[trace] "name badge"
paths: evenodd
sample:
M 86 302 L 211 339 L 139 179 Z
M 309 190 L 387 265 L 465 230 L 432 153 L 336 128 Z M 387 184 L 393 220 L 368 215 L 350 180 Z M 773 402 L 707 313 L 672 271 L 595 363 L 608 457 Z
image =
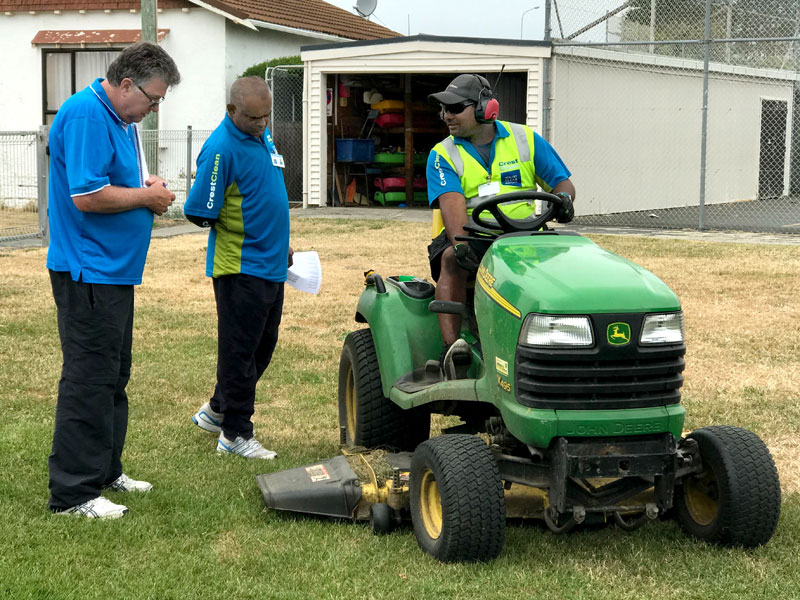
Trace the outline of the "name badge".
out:
M 486 183 L 478 187 L 478 193 L 480 197 L 484 197 L 488 196 L 497 195 L 500 191 L 500 184 L 497 180 L 492 182 Z
M 281 168 L 285 168 L 285 165 L 283 156 L 279 154 L 275 153 L 276 154 L 271 154 L 272 164 L 277 167 Z

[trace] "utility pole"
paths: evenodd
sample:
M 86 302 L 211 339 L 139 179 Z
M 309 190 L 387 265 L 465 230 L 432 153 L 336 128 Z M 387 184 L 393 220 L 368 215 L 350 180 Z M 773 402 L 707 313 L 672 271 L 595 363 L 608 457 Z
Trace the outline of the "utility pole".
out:
M 158 172 L 158 145 L 157 141 L 158 129 L 158 113 L 150 111 L 141 122 L 143 149 L 149 172 Z M 157 44 L 157 0 L 141 0 L 141 25 L 142 41 Z M 145 133 L 151 131 L 155 133 Z
M 141 27 L 142 41 L 149 42 L 157 44 L 157 0 L 141 0 Z M 147 130 L 154 130 L 158 129 L 158 119 L 157 112 L 150 112 L 142 122 L 142 129 Z

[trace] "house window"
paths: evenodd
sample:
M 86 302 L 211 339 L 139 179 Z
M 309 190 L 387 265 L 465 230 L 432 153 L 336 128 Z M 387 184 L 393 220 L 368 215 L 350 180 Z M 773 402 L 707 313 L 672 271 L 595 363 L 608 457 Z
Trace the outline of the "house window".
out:
M 43 91 L 43 124 L 50 125 L 62 103 L 73 94 L 87 86 L 98 77 L 105 77 L 108 66 L 120 53 L 122 49 L 109 49 L 105 48 L 101 50 L 83 49 L 43 49 L 42 54 L 43 65 L 42 69 Z

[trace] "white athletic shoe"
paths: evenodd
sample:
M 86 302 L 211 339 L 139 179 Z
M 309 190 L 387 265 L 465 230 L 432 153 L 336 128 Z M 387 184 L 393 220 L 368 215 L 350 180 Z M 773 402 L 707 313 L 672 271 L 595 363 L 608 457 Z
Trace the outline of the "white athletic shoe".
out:
M 222 431 L 221 427 L 224 417 L 223 413 L 217 413 L 211 409 L 210 402 L 206 402 L 192 417 L 192 421 L 200 428 L 213 433 L 219 433 Z
M 465 379 L 467 370 L 471 363 L 472 359 L 471 347 L 464 339 L 459 338 L 449 347 L 442 361 L 442 371 L 446 380 Z
M 92 519 L 115 519 L 123 516 L 129 511 L 126 506 L 116 504 L 101 496 L 95 498 L 81 504 L 55 513 L 61 515 L 73 515 L 82 516 Z
M 133 491 L 140 492 L 146 492 L 152 490 L 153 486 L 149 482 L 136 480 L 132 479 L 123 473 L 113 482 L 104 488 L 112 491 L 129 492 Z
M 220 433 L 216 450 L 219 454 L 235 454 L 250 459 L 262 459 L 271 460 L 277 457 L 277 453 L 264 448 L 254 437 L 247 440 L 238 435 L 234 440 L 230 440 L 225 437 L 224 433 Z

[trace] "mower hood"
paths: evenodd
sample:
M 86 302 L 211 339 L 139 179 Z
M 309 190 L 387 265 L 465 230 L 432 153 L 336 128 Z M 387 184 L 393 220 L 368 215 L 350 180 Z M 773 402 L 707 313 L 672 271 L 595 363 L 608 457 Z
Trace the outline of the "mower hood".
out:
M 572 234 L 506 235 L 495 241 L 484 258 L 478 277 L 478 285 L 486 291 L 489 287 L 519 312 L 521 317 L 531 312 L 555 314 L 582 314 L 671 311 L 680 309 L 679 301 L 674 292 L 652 273 L 630 261 L 603 249 L 584 237 Z

